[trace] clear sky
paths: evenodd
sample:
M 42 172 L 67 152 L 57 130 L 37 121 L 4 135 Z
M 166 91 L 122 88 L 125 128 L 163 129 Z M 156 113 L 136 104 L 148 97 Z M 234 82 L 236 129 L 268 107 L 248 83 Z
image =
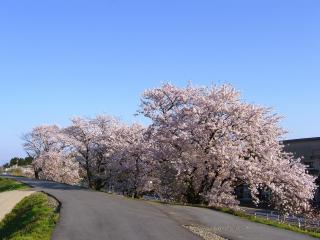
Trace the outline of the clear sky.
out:
M 13 157 L 26 155 L 21 146 L 21 136 L 36 125 L 44 123 L 65 126 L 73 115 L 92 116 L 100 113 L 113 114 L 129 122 L 135 120 L 133 115 L 138 107 L 140 94 L 144 89 L 158 86 L 166 80 L 183 87 L 190 80 L 196 85 L 231 83 L 243 93 L 243 99 L 250 102 L 273 107 L 274 111 L 285 117 L 281 125 L 289 131 L 287 138 L 294 138 L 320 136 L 319 120 L 320 116 L 320 1 L 303 0 L 299 1 L 289 0 L 251 0 L 167 1 L 131 1 L 37 0 L 2 0 L 0 6 L 0 142 L 0 164 Z

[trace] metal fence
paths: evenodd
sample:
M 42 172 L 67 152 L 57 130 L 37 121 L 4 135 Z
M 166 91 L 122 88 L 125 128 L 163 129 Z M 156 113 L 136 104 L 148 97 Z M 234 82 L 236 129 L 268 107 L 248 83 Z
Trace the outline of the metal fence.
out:
M 271 220 L 296 226 L 303 229 L 307 229 L 320 231 L 320 220 L 310 219 L 293 215 L 280 215 L 278 212 L 274 211 L 267 211 L 257 210 L 259 211 L 253 210 L 245 210 L 246 213 L 255 217 L 263 218 L 269 220 Z

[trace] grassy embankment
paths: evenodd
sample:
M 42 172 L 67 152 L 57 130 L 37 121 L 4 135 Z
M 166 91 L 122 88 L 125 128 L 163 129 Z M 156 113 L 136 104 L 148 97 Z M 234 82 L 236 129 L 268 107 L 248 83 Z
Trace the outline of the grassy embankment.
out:
M 15 206 L 11 213 L 7 214 L 4 219 L 0 223 L 0 240 L 47 240 L 51 239 L 52 232 L 59 217 L 58 210 L 59 212 L 59 204 L 57 201 L 43 193 L 38 192 L 26 197 Z M 21 190 L 28 189 L 28 186 L 22 183 L 10 179 L 0 178 L 0 193 L 5 191 L 16 190 Z
M 21 190 L 28 189 L 28 186 L 26 184 L 22 183 L 9 179 L 4 178 L 0 178 L 0 193 L 2 192 L 14 190 Z
M 20 202 L 16 205 L 12 212 L 6 215 L 4 219 L 0 223 L 0 239 L 7 240 L 47 240 L 51 239 L 51 236 L 56 223 L 57 223 L 59 216 L 58 212 L 59 208 L 59 204 L 53 199 L 49 197 L 44 193 L 38 192 L 26 197 Z

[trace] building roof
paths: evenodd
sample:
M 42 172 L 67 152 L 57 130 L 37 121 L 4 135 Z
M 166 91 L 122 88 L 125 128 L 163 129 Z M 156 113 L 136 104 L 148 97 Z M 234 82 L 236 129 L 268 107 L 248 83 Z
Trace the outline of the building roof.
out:
M 316 141 L 320 141 L 320 137 L 311 137 L 313 138 L 308 138 L 292 139 L 284 140 L 283 143 L 285 144 L 289 143 L 302 142 Z

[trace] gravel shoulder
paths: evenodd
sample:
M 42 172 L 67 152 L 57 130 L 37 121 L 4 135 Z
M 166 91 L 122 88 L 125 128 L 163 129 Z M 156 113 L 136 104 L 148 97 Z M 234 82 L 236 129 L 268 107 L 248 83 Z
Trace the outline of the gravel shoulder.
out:
M 17 203 L 19 203 L 23 198 L 28 196 L 35 192 L 36 191 L 30 190 L 14 190 L 12 191 L 8 191 L 0 193 L 0 221 L 3 219 L 6 214 L 10 213 Z

